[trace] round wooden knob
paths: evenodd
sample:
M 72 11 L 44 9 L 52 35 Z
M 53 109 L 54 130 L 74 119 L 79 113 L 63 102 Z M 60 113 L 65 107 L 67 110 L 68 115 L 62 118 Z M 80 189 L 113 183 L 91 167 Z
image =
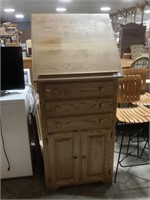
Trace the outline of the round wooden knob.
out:
M 99 87 L 99 91 L 101 91 L 101 93 L 104 89 L 104 87 Z
M 53 92 L 54 94 L 58 94 L 59 90 L 58 92 L 58 89 L 54 89 Z
M 73 156 L 73 159 L 77 159 L 78 157 L 77 156 Z
M 49 93 L 50 91 L 50 89 L 46 89 L 46 92 Z
M 61 125 L 60 121 L 59 123 L 58 121 L 56 124 L 56 127 L 60 127 Z
M 102 108 L 102 103 L 99 103 L 99 108 Z

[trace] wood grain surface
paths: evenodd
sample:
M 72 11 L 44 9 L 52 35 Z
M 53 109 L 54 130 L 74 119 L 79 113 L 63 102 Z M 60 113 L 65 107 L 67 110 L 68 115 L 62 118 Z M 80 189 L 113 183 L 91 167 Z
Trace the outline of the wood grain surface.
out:
M 112 28 L 109 16 L 106 14 L 32 14 L 32 34 L 33 56 L 33 79 L 36 80 L 38 76 L 42 74 L 80 72 L 105 71 L 109 71 L 120 70 L 120 62 L 118 50 L 116 45 Z
M 112 183 L 113 171 L 114 137 L 115 139 L 116 105 L 119 72 L 121 72 L 121 65 L 118 50 L 116 45 L 110 20 L 108 15 L 92 14 L 34 14 L 32 17 L 32 37 L 33 59 L 33 77 L 36 82 L 40 100 L 41 118 L 43 145 L 43 150 L 46 185 L 47 189 L 53 190 L 59 187 L 67 185 L 88 183 L 100 181 L 107 183 Z

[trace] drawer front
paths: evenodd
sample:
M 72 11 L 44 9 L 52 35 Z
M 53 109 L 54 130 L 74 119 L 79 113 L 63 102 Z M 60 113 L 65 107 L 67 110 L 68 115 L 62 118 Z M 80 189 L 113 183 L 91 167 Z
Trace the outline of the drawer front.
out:
M 113 82 L 111 81 L 100 81 L 98 82 L 93 82 L 87 83 L 89 82 L 75 83 L 65 83 L 59 84 L 61 83 L 49 84 L 45 84 L 44 87 L 44 92 L 45 100 L 63 99 L 72 98 L 88 98 L 92 97 L 94 98 L 106 96 L 112 96 L 113 94 Z
M 113 98 L 102 98 L 100 99 L 92 99 L 84 100 L 66 101 L 47 102 L 45 102 L 46 106 L 45 104 L 46 108 L 45 109 L 47 118 L 54 117 L 60 117 L 67 116 L 80 115 L 78 116 L 85 114 L 94 114 L 112 112 L 113 110 Z
M 68 131 L 73 131 L 83 129 L 81 130 L 88 129 L 105 128 L 110 128 L 112 127 L 113 119 L 113 114 L 110 113 L 111 114 L 88 115 L 87 116 L 69 117 L 59 118 L 47 119 L 47 129 L 49 133 L 61 132 Z

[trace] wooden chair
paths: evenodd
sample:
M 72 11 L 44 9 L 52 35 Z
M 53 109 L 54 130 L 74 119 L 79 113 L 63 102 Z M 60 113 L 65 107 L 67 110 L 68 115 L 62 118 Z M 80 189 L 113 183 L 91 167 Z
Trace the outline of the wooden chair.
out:
M 131 55 L 131 59 L 135 59 L 145 53 L 145 50 L 144 45 L 138 44 L 134 45 L 131 45 L 130 47 Z
M 117 101 L 119 104 L 122 103 L 130 103 L 134 101 L 140 100 L 141 86 L 141 77 L 140 75 L 136 75 L 134 76 L 124 76 L 123 78 L 119 78 L 118 85 L 118 90 Z
M 140 96 L 140 100 L 139 100 L 132 103 L 135 104 L 139 106 L 143 105 L 147 107 L 150 107 L 150 93 L 147 92 L 141 95 Z
M 147 87 L 148 85 L 146 84 L 146 80 L 148 72 L 149 71 L 145 68 L 133 68 L 135 69 L 129 68 L 131 69 L 123 69 L 123 74 L 127 76 L 131 76 L 140 75 L 141 77 L 141 91 L 140 100 L 133 101 L 132 104 L 148 106 L 150 106 L 150 93 L 148 93 L 148 87 Z
M 145 68 L 149 69 L 149 58 L 146 56 L 141 56 L 137 58 L 132 62 L 131 67 L 132 68 Z
M 133 76 L 140 75 L 141 77 L 141 94 L 145 93 L 147 91 L 147 87 L 146 80 L 148 75 L 148 71 L 147 68 L 130 68 L 128 69 L 123 69 L 123 75 L 129 76 Z
M 116 181 L 118 170 L 119 165 L 123 167 L 132 166 L 137 166 L 137 164 L 133 165 L 128 165 L 124 166 L 121 164 L 124 159 L 129 155 L 131 155 L 129 151 L 131 141 L 133 141 L 132 133 L 132 129 L 130 128 L 134 125 L 139 126 L 137 125 L 142 125 L 142 127 L 150 121 L 150 117 L 144 114 L 149 114 L 150 116 L 150 109 L 144 106 L 142 106 L 132 105 L 132 102 L 140 100 L 141 84 L 141 79 L 140 75 L 135 75 L 137 76 L 123 76 L 125 77 L 119 79 L 118 82 L 118 94 L 117 101 L 120 106 L 121 107 L 118 107 L 116 112 L 117 122 L 117 126 L 121 126 L 122 129 L 120 149 L 119 152 L 116 170 L 114 181 L 115 183 Z M 129 132 L 127 150 L 123 159 L 121 157 L 123 144 L 124 138 L 124 125 L 130 127 Z M 140 158 L 139 149 L 139 138 L 138 136 L 137 145 L 137 157 Z M 145 143 L 147 144 L 148 139 L 147 135 Z M 125 104 L 127 105 L 125 107 L 124 103 Z

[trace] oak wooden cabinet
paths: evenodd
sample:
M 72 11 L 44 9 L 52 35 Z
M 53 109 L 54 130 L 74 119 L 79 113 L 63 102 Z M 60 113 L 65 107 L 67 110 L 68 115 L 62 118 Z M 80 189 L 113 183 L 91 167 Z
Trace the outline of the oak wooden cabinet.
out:
M 114 137 L 115 133 L 114 126 L 116 118 L 115 117 L 116 93 L 117 81 L 112 78 L 102 78 L 99 74 L 91 78 L 83 75 L 80 77 L 74 77 L 67 79 L 62 77 L 55 77 L 48 75 L 49 79 L 40 79 L 37 83 L 37 88 L 40 95 L 41 116 L 42 120 L 43 140 L 45 161 L 46 183 L 48 189 L 55 189 L 61 186 L 75 184 L 87 183 L 100 181 L 110 183 L 112 182 L 113 166 L 113 159 Z
M 33 80 L 36 84 L 37 92 L 39 93 L 43 147 L 44 164 L 46 185 L 47 189 L 53 190 L 61 186 L 97 182 L 112 183 L 113 173 L 114 139 L 115 134 L 116 112 L 117 84 L 118 77 L 121 77 L 121 65 L 117 48 L 110 20 L 109 15 L 89 14 L 32 14 L 32 24 L 33 76 Z

